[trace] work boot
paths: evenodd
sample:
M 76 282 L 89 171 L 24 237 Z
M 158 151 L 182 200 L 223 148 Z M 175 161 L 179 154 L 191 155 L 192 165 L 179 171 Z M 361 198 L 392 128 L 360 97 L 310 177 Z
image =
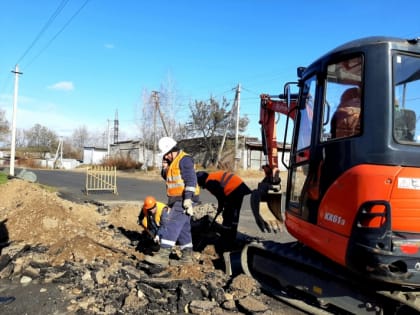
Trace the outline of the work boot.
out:
M 181 251 L 182 257 L 178 260 L 171 260 L 170 264 L 175 266 L 182 265 L 188 265 L 193 263 L 194 262 L 193 257 L 193 253 L 192 248 L 186 248 Z
M 159 266 L 165 267 L 169 265 L 169 257 L 171 253 L 171 248 L 159 248 L 161 249 L 152 256 L 153 255 L 145 255 L 143 260 L 150 264 L 157 265 L 161 265 Z

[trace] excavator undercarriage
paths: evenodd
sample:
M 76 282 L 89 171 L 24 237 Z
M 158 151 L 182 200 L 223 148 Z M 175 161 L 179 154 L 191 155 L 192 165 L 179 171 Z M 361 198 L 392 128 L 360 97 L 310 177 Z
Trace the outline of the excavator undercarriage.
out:
M 358 277 L 344 268 L 323 257 L 309 248 L 298 242 L 281 243 L 270 241 L 262 241 L 249 243 L 241 252 L 241 267 L 244 272 L 258 281 L 264 289 L 287 303 L 312 314 L 373 314 L 377 315 L 398 314 L 418 314 L 420 310 L 420 291 L 414 288 L 391 285 L 385 285 L 381 282 L 375 282 L 362 277 Z

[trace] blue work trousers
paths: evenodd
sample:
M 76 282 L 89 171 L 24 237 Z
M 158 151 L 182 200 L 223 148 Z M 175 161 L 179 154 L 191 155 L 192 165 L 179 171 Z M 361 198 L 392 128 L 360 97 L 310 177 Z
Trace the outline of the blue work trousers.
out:
M 182 201 L 176 201 L 173 205 L 170 211 L 166 215 L 162 215 L 160 225 L 159 234 L 162 248 L 170 248 L 174 246 L 178 243 L 181 250 L 188 248 L 192 248 L 193 246 L 192 242 L 190 216 L 184 213 L 184 210 L 182 206 Z

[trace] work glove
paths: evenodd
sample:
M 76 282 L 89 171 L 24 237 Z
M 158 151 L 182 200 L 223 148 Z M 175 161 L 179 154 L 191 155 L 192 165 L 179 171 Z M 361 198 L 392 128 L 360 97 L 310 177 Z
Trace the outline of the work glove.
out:
M 190 199 L 184 199 L 183 204 L 183 208 L 186 210 L 183 212 L 190 216 L 192 216 L 194 215 L 194 211 L 192 203 L 192 200 Z
M 156 244 L 160 244 L 160 239 L 159 235 L 156 235 L 153 240 Z

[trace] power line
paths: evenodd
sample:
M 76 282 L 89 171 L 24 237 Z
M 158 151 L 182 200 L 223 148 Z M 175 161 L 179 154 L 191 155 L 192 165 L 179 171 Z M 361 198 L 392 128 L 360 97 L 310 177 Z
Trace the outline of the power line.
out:
M 89 1 L 90 0 L 86 0 L 81 6 L 70 18 L 63 26 L 47 43 L 40 51 L 26 66 L 27 69 L 52 43 L 67 27 L 81 11 L 87 4 Z M 63 1 L 67 1 L 69 0 L 65 0 Z
M 19 64 L 21 61 L 29 52 L 44 33 L 56 18 L 66 5 L 67 4 L 69 0 L 62 0 L 62 1 L 57 8 L 50 17 L 46 23 L 32 42 L 15 64 Z

